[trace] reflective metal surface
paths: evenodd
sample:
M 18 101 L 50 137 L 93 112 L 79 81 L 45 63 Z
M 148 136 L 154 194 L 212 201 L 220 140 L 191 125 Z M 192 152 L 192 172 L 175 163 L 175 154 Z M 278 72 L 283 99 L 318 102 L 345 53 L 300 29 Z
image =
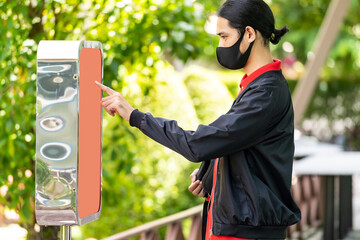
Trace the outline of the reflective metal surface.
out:
M 38 50 L 37 73 L 36 130 L 36 175 L 35 210 L 37 223 L 41 225 L 80 225 L 97 219 L 100 215 L 100 211 L 84 218 L 79 218 L 78 207 L 78 152 L 79 128 L 78 124 L 79 104 L 79 53 L 84 46 L 98 48 L 102 51 L 100 43 L 91 41 L 41 41 Z
M 60 229 L 60 240 L 71 240 L 71 230 L 70 226 L 61 226 Z

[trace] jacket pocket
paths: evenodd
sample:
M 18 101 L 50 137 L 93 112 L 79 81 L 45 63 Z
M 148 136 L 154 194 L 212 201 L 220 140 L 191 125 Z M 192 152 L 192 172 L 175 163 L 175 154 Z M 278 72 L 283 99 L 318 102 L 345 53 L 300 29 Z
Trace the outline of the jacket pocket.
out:
M 245 190 L 240 176 L 227 176 L 229 179 L 225 182 L 228 184 L 223 184 L 218 187 L 221 189 L 215 188 L 215 202 L 214 212 L 215 210 L 214 218 L 216 222 L 224 224 L 233 225 L 239 225 L 237 224 L 246 225 L 252 225 L 253 213 L 249 198 Z M 221 193 L 222 198 L 219 197 L 219 190 Z
M 294 203 L 287 207 L 272 190 L 265 185 L 260 185 L 259 183 L 258 187 L 259 199 L 258 207 L 259 205 L 260 224 L 267 226 L 287 226 L 297 222 L 299 219 L 297 213 L 294 213 L 293 208 L 297 208 L 296 204 L 292 201 L 290 202 Z M 288 199 L 292 199 L 289 191 Z

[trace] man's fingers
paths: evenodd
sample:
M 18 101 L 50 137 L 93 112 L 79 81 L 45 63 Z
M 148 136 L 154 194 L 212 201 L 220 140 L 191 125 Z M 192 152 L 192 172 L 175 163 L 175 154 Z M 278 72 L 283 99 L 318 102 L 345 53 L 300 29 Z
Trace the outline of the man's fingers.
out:
M 113 95 L 117 93 L 117 92 L 112 89 L 111 88 L 104 85 L 96 81 L 95 82 L 102 90 L 106 92 L 110 95 Z
M 192 182 L 194 182 L 196 179 L 196 174 L 198 173 L 199 169 L 195 169 L 190 176 Z
M 203 191 L 203 186 L 200 180 L 196 180 L 196 174 L 198 173 L 199 169 L 195 169 L 191 175 L 190 176 L 192 182 L 188 188 L 189 191 L 192 192 L 193 195 L 197 195 L 201 197 L 203 197 L 204 196 Z
M 106 107 L 114 102 L 114 100 L 112 99 L 110 99 L 106 101 L 102 101 L 102 106 L 106 108 Z
M 108 87 L 96 81 L 95 82 L 103 91 L 107 92 L 108 91 Z
M 200 193 L 197 195 L 200 197 L 204 197 L 204 195 L 203 188 Z
M 112 116 L 115 116 L 115 112 L 117 112 L 111 108 L 113 107 L 109 106 L 114 102 L 112 101 L 108 101 L 106 102 L 101 102 L 101 104 L 107 113 Z
M 192 183 L 191 183 L 189 187 L 188 188 L 189 191 L 191 192 L 196 189 L 197 186 L 199 185 L 200 181 L 196 181 Z
M 188 187 L 189 191 L 193 192 L 200 184 L 201 186 L 200 180 L 197 180 L 194 182 Z
M 203 188 L 202 184 L 201 186 L 200 184 L 193 192 L 192 190 L 193 195 L 198 195 L 202 192 Z
M 117 94 L 113 95 L 111 95 L 107 97 L 102 98 L 101 103 L 104 107 L 105 107 L 111 103 L 116 102 L 114 101 L 119 100 L 119 95 Z
M 108 109 L 104 107 L 105 110 L 109 115 L 114 116 L 114 112 L 110 110 L 108 110 Z
M 117 97 L 117 95 L 112 95 L 104 97 L 102 99 L 103 102 L 109 100 L 110 99 L 114 99 L 112 98 Z
M 107 109 L 113 113 L 113 114 L 117 113 L 121 116 L 118 110 L 118 107 L 116 103 L 112 103 L 108 105 L 107 108 Z

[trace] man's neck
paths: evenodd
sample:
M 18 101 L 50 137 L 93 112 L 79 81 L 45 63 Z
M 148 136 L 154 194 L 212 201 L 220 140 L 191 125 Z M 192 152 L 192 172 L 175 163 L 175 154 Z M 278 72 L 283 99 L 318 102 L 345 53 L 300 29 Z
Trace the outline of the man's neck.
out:
M 248 76 L 255 71 L 263 66 L 273 62 L 273 59 L 271 55 L 270 50 L 269 48 L 261 48 L 263 49 L 258 49 L 258 51 L 252 51 L 246 65 L 243 69 Z

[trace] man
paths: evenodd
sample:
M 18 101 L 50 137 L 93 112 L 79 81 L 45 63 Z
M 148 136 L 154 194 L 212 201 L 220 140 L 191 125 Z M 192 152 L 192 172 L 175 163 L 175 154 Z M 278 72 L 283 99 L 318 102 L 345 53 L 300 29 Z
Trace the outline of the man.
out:
M 281 72 L 281 62 L 272 58 L 268 42 L 277 44 L 282 36 L 287 32 L 288 28 L 275 29 L 274 18 L 270 9 L 263 0 L 228 0 L 221 7 L 217 24 L 217 32 L 220 38 L 217 56 L 219 63 L 229 69 L 243 69 L 246 73 L 240 83 L 240 92 L 229 111 L 209 125 L 200 125 L 196 131 L 186 131 L 179 127 L 176 121 L 153 117 L 150 113 L 143 113 L 133 107 L 117 92 L 97 82 L 97 84 L 110 95 L 103 98 L 102 105 L 109 114 L 113 116 L 117 113 L 130 123 L 130 125 L 138 128 L 147 136 L 177 152 L 192 162 L 203 162 L 203 166 L 211 166 L 204 170 L 203 181 L 195 180 L 195 171 L 192 175 L 193 184 L 189 188 L 194 194 L 207 197 L 204 210 L 203 238 L 214 240 L 215 239 L 284 239 L 286 235 L 286 227 L 300 221 L 300 211 L 294 202 L 290 193 L 294 147 L 293 136 L 294 132 L 292 100 L 287 83 Z

